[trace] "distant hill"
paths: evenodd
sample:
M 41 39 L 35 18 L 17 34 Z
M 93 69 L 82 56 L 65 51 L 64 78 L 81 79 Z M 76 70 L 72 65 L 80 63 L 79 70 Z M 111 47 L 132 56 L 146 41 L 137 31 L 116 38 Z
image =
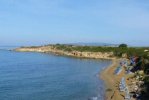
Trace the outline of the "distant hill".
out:
M 112 47 L 116 47 L 120 44 L 116 44 L 104 43 L 83 43 L 79 42 L 81 43 L 69 43 L 69 45 L 73 45 L 82 46 L 107 46 L 110 47 L 108 46 Z

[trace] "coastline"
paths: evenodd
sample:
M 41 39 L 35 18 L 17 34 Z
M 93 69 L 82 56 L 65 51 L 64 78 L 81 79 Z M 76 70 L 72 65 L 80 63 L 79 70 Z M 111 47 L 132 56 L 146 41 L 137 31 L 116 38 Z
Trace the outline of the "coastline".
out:
M 112 48 L 105 49 L 97 48 L 90 49 L 92 48 L 83 47 L 58 45 L 44 45 L 46 46 L 42 46 L 22 47 L 14 49 L 13 50 L 13 51 L 22 52 L 35 52 L 44 53 L 48 54 L 49 53 L 60 56 L 66 56 L 78 58 L 98 59 L 112 60 L 112 64 L 101 70 L 99 78 L 103 80 L 104 84 L 105 91 L 104 92 L 104 100 L 123 100 L 126 98 L 131 98 L 131 100 L 136 100 L 136 98 L 144 98 L 142 92 L 143 91 L 144 93 L 144 91 L 141 86 L 142 85 L 144 85 L 145 88 L 144 79 L 147 77 L 143 75 L 145 70 L 141 67 L 143 66 L 147 66 L 148 63 L 147 62 L 149 60 L 142 58 L 142 53 L 146 52 L 141 49 L 143 48 L 139 48 L 141 53 L 139 57 L 135 56 L 133 57 L 130 56 L 131 52 L 133 52 L 138 53 L 134 50 L 136 50 L 136 48 L 131 49 L 133 50 L 125 49 L 126 50 L 130 51 L 130 53 L 129 54 L 125 53 L 118 49 L 118 51 L 110 50 L 108 50 Z M 134 63 L 137 64 L 139 63 L 139 61 L 142 66 L 135 68 L 137 65 L 133 65 Z M 135 72 L 131 71 L 132 68 L 133 70 L 134 68 Z M 121 87 L 124 83 L 125 87 Z M 123 53 L 122 54 L 118 56 L 119 53 Z M 131 57 L 127 59 L 128 55 Z M 120 89 L 125 89 L 124 88 L 128 90 L 122 90 Z M 116 58 L 120 56 L 122 57 L 118 58 Z M 146 65 L 143 64 L 145 64 L 145 60 L 146 61 Z M 114 74 L 118 72 L 118 74 Z M 133 63 L 130 62 L 133 61 Z M 124 79 L 125 81 L 122 80 Z
M 105 100 L 112 100 L 110 99 L 110 95 L 112 95 L 113 91 L 113 84 L 115 82 L 110 82 L 114 80 L 110 80 L 112 79 L 108 76 L 110 76 L 109 73 L 110 70 L 114 68 L 112 67 L 115 67 L 117 64 L 117 59 L 113 59 L 112 62 L 112 64 L 110 65 L 100 73 L 100 78 L 104 81 L 105 87 Z M 106 90 L 111 89 L 112 91 L 108 91 Z
M 104 81 L 105 87 L 105 100 L 123 100 L 123 98 L 120 94 L 119 96 L 119 92 L 116 86 L 115 87 L 116 84 L 120 79 L 122 75 L 122 74 L 118 76 L 115 76 L 113 73 L 116 67 L 117 65 L 118 67 L 119 61 L 121 59 L 113 59 L 112 62 L 112 64 L 110 65 L 100 73 L 100 78 Z
M 57 55 L 68 56 L 80 58 L 84 58 L 95 59 L 105 59 L 110 60 L 115 59 L 113 52 L 91 52 L 83 51 L 83 52 L 75 50 L 71 51 L 67 51 L 55 48 L 56 47 L 50 46 L 42 46 L 38 47 L 22 47 L 14 49 L 14 51 L 21 52 L 32 52 L 47 53 L 52 53 Z
M 37 48 L 19 48 L 15 49 L 15 51 L 20 52 L 31 52 L 48 53 L 52 53 L 56 55 L 65 56 L 75 57 L 80 58 L 97 59 L 103 59 L 112 60 L 112 64 L 108 66 L 108 67 L 101 71 L 100 76 L 100 80 L 101 78 L 104 82 L 105 86 L 105 100 L 119 100 L 123 100 L 123 98 L 120 94 L 119 96 L 119 92 L 115 85 L 116 85 L 116 82 L 119 82 L 120 79 L 123 75 L 116 76 L 113 74 L 116 67 L 118 66 L 120 59 L 118 59 L 115 57 L 111 57 L 111 54 L 98 52 L 77 52 L 79 51 L 67 52 L 62 50 L 52 49 L 53 48 L 48 49 L 45 47 L 39 47 Z M 112 99 L 111 98 L 112 96 Z

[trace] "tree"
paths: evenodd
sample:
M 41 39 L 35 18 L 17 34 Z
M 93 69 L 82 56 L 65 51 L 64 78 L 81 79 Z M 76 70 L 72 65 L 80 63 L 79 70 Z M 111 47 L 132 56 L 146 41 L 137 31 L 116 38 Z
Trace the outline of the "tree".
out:
M 119 47 L 121 48 L 122 47 L 123 48 L 127 48 L 127 44 L 120 44 Z

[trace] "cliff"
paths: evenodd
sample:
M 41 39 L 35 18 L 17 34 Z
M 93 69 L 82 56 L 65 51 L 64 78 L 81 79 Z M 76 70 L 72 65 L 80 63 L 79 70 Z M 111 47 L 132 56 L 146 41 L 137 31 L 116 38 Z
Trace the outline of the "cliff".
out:
M 113 52 L 93 52 L 83 51 L 83 52 L 75 50 L 70 51 L 66 51 L 61 49 L 59 49 L 54 46 L 40 46 L 38 47 L 23 47 L 15 49 L 15 51 L 24 52 L 34 52 L 49 53 L 53 53 L 59 55 L 63 55 L 76 57 L 87 58 L 102 59 L 113 59 L 115 58 Z

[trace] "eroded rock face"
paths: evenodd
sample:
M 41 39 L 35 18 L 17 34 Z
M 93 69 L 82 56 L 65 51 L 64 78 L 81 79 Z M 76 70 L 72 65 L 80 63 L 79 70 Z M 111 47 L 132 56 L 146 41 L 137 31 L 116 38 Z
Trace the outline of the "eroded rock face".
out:
M 106 59 L 114 59 L 114 55 L 113 52 L 104 52 L 106 53 L 100 52 L 87 52 L 73 51 L 67 51 L 56 49 L 55 47 L 51 46 L 44 46 L 40 47 L 24 47 L 15 49 L 15 51 L 26 52 L 37 52 L 48 53 L 52 53 L 62 55 L 72 56 L 76 57 L 89 58 L 94 58 L 99 59 L 97 58 Z

